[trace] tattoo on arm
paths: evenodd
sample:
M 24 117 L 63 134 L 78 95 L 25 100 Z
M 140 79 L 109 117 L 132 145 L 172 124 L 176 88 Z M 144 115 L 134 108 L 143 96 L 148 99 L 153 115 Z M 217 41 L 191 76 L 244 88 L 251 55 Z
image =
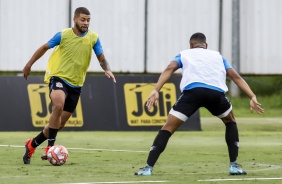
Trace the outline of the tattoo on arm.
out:
M 110 70 L 110 68 L 108 62 L 105 60 L 107 59 L 103 59 L 100 63 L 99 61 L 101 67 L 104 71 L 109 70 Z

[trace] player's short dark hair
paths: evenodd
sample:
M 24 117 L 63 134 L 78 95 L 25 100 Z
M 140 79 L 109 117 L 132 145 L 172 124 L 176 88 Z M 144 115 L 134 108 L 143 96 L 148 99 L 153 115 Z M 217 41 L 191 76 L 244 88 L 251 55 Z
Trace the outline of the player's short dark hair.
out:
M 75 10 L 74 15 L 74 17 L 76 17 L 80 16 L 80 14 L 90 15 L 90 13 L 88 9 L 84 7 L 79 7 Z
M 196 43 L 206 43 L 206 37 L 203 33 L 197 32 L 198 33 L 194 33 L 190 38 L 190 43 L 193 43 L 191 42 Z

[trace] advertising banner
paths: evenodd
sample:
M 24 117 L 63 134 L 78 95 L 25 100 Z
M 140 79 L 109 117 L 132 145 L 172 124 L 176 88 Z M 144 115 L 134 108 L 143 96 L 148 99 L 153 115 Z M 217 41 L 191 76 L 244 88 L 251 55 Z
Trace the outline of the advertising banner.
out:
M 146 101 L 158 79 L 158 75 L 124 75 L 116 76 L 117 84 L 113 83 L 112 80 L 102 75 L 88 76 L 82 89 L 81 96 L 75 111 L 67 122 L 64 130 L 92 131 L 96 130 L 113 131 L 120 131 L 131 130 L 133 131 L 158 130 L 164 125 L 169 111 L 180 95 L 179 84 L 181 76 L 177 75 L 173 76 L 163 87 L 159 93 L 159 99 L 158 104 L 149 110 L 146 107 Z M 52 105 L 49 96 L 49 89 L 48 84 L 43 83 L 43 77 L 31 76 L 27 82 L 23 77 L 9 76 L 1 76 L 0 80 L 2 87 L 0 88 L 1 102 L 0 106 L 1 114 L 1 124 L 0 131 L 28 131 L 41 130 L 49 121 L 50 116 L 52 112 Z M 201 130 L 199 112 L 198 111 L 193 115 L 178 129 L 183 130 Z

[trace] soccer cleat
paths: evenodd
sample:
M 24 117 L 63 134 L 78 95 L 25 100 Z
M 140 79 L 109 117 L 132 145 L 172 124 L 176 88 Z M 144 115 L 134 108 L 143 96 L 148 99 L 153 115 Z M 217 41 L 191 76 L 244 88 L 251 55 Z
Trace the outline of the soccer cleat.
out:
M 245 175 L 248 173 L 242 169 L 242 166 L 235 162 L 231 162 L 230 165 L 230 169 L 229 171 L 230 175 Z
M 25 148 L 26 150 L 24 155 L 23 156 L 23 160 L 24 164 L 30 164 L 30 160 L 35 151 L 35 148 L 32 147 L 31 143 L 33 139 L 30 139 L 26 140 L 25 144 Z
M 153 167 L 146 165 L 145 167 L 141 168 L 140 169 L 138 172 L 135 172 L 135 175 L 149 176 L 153 175 L 152 174 Z
M 41 148 L 45 151 L 44 152 L 41 157 L 42 160 L 47 160 L 47 155 L 48 151 L 51 147 L 52 146 L 49 146 Z

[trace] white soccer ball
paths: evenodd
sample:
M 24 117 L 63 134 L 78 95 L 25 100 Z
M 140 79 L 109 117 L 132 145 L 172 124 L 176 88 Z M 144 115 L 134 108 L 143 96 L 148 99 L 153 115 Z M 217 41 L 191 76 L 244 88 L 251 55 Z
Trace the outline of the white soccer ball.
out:
M 68 156 L 68 151 L 64 146 L 60 145 L 55 145 L 53 146 L 48 150 L 47 155 L 47 159 L 52 165 L 56 166 L 60 166 L 66 163 Z

